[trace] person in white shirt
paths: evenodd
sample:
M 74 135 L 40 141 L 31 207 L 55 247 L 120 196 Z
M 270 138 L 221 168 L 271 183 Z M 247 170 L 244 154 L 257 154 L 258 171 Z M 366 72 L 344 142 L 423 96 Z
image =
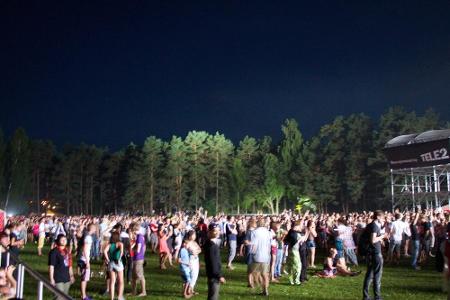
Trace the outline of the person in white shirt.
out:
M 251 272 L 258 278 L 260 275 L 263 279 L 262 284 L 262 289 L 263 287 L 262 295 L 267 296 L 269 295 L 268 288 L 269 290 L 270 276 L 270 270 L 271 250 L 272 236 L 270 232 L 267 227 L 266 220 L 264 219 L 259 219 L 257 222 L 257 229 L 253 230 L 251 234 L 251 251 L 250 251 L 253 256 L 253 262 L 251 268 Z
M 39 225 L 38 236 L 38 248 L 37 246 L 39 256 L 42 256 L 42 249 L 44 245 L 45 241 L 46 233 L 45 218 L 41 218 Z
M 56 224 L 54 227 L 53 231 L 53 235 L 54 241 L 53 239 L 51 247 L 52 249 L 57 246 L 56 243 L 56 239 L 60 234 L 66 236 L 66 233 L 61 219 L 58 219 Z
M 396 253 L 395 258 L 397 265 L 400 260 L 400 252 L 402 240 L 404 234 L 410 234 L 407 230 L 407 224 L 402 220 L 403 216 L 401 213 L 395 213 L 395 221 L 391 224 L 389 244 L 388 261 L 393 262 L 394 258 L 394 250 Z
M 93 241 L 92 236 L 96 230 L 95 225 L 91 223 L 87 226 L 87 230 L 86 234 L 82 237 L 81 244 L 79 248 L 78 260 L 78 264 L 79 272 L 81 276 L 81 282 L 80 286 L 81 292 L 81 300 L 91 300 L 91 298 L 87 296 L 86 290 L 87 288 L 87 283 L 90 279 L 91 270 L 90 269 L 90 259 Z

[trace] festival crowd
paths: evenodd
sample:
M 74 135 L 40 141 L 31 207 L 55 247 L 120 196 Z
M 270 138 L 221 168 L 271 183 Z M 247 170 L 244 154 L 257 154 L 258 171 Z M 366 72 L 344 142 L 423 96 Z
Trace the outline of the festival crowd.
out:
M 401 256 L 409 258 L 412 269 L 418 271 L 427 264 L 430 256 L 435 257 L 436 268 L 447 275 L 446 262 L 450 257 L 450 244 L 448 240 L 449 216 L 440 210 L 427 210 L 384 212 L 380 211 L 344 214 L 334 213 L 327 214 L 297 213 L 285 211 L 278 215 L 231 215 L 219 214 L 211 217 L 201 209 L 193 214 L 179 212 L 171 215 L 133 216 L 124 215 L 48 217 L 13 217 L 9 219 L 4 231 L 0 233 L 0 299 L 15 298 L 17 272 L 15 266 L 25 243 L 35 243 L 37 247 L 36 255 L 42 256 L 44 245 L 49 245 L 51 249 L 48 254 L 48 276 L 52 285 L 67 294 L 77 277 L 80 282 L 81 300 L 93 299 L 88 294 L 90 281 L 92 274 L 91 261 L 103 261 L 104 271 L 95 275 L 105 278 L 105 294 L 110 295 L 110 299 L 125 299 L 124 290 L 126 285 L 130 285 L 131 295 L 145 297 L 151 288 L 145 281 L 147 252 L 159 256 L 159 268 L 163 270 L 170 266 L 179 268 L 180 275 L 181 296 L 187 299 L 198 295 L 196 290 L 200 267 L 200 254 L 203 254 L 208 286 L 208 299 L 219 299 L 220 285 L 226 282 L 222 269 L 222 256 L 226 253 L 226 268 L 233 271 L 238 256 L 247 264 L 247 284 L 250 289 L 261 288 L 261 296 L 269 296 L 269 285 L 278 283 L 281 277 L 286 277 L 291 285 L 302 285 L 308 278 L 307 268 L 315 270 L 309 274 L 321 278 L 333 278 L 337 276 L 359 276 L 358 263 L 364 261 L 367 266 L 362 295 L 364 299 L 381 299 L 381 280 L 384 261 L 394 265 L 399 264 Z M 323 263 L 315 261 L 318 249 L 326 254 Z M 369 290 L 371 283 L 373 287 L 373 298 Z

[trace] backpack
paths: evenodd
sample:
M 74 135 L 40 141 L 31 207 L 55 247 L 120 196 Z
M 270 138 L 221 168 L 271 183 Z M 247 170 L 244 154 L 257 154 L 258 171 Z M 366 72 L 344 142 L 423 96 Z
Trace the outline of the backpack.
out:
M 357 247 L 358 247 L 358 254 L 362 256 L 366 256 L 369 254 L 370 250 L 370 233 L 368 227 L 369 226 L 366 226 L 363 231 L 359 239 Z

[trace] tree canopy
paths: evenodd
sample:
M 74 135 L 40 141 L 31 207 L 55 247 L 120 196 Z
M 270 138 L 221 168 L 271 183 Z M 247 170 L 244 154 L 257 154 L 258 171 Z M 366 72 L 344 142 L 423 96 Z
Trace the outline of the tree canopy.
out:
M 130 143 L 127 147 L 115 152 L 92 145 L 67 145 L 58 150 L 51 141 L 30 139 L 23 128 L 18 128 L 9 138 L 0 131 L 0 201 L 9 211 L 41 213 L 45 210 L 51 209 L 67 214 L 152 213 L 160 211 L 195 210 L 201 207 L 212 212 L 233 212 L 237 213 L 262 211 L 276 213 L 285 208 L 294 209 L 304 198 L 320 211 L 384 208 L 388 206 L 388 164 L 381 149 L 388 140 L 398 135 L 448 127 L 449 123 L 432 110 L 427 110 L 422 116 L 399 107 L 392 107 L 376 121 L 363 114 L 338 116 L 328 124 L 323 125 L 317 134 L 307 139 L 303 137 L 298 121 L 289 118 L 281 125 L 281 137 L 279 141 L 268 136 L 261 138 L 246 136 L 236 144 L 219 131 L 213 134 L 203 131 L 189 131 L 185 137 L 173 136 L 168 142 L 151 135 L 140 144 Z

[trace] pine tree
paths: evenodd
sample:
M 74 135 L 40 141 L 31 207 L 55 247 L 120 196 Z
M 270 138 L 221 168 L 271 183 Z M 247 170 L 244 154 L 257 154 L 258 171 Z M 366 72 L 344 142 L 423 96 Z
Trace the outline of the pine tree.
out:
M 418 118 L 417 127 L 417 132 L 422 132 L 431 130 L 435 130 L 443 128 L 445 128 L 440 119 L 439 114 L 434 111 L 434 110 L 430 108 L 425 111 L 424 115 Z
M 128 212 L 134 211 L 134 212 L 138 211 L 145 212 L 145 200 L 144 200 L 146 189 L 144 177 L 144 169 L 143 156 L 138 146 L 131 142 L 126 149 L 122 163 L 122 173 L 124 185 L 122 188 L 124 188 L 123 201 L 124 207 Z
M 221 208 L 218 203 L 226 204 L 227 196 L 227 184 L 230 173 L 232 159 L 232 155 L 234 150 L 234 146 L 230 140 L 226 139 L 224 135 L 217 132 L 215 135 L 209 137 L 207 141 L 209 148 L 210 158 L 210 168 L 212 176 L 214 179 L 213 187 L 215 191 L 215 211 L 217 214 L 220 210 L 220 208 L 224 209 L 224 204 Z
M 53 162 L 53 170 L 52 175 L 50 181 L 50 193 L 54 199 L 58 199 L 58 204 L 62 204 L 66 215 L 75 214 L 80 213 L 74 209 L 75 203 L 77 203 L 73 194 L 72 183 L 73 164 L 74 162 L 70 159 L 73 157 L 71 151 L 67 145 L 62 153 L 56 153 Z
M 168 151 L 167 177 L 171 185 L 171 189 L 169 191 L 170 196 L 173 201 L 172 205 L 175 205 L 177 210 L 185 209 L 184 204 L 185 197 L 187 190 L 186 177 L 188 163 L 187 156 L 187 152 L 186 145 L 180 137 L 173 136 Z
M 53 159 L 56 151 L 54 146 L 52 142 L 48 141 L 37 140 L 31 142 L 31 157 L 32 187 L 32 202 L 36 204 L 34 206 L 38 214 L 42 213 L 41 212 L 41 198 L 49 198 L 50 191 L 49 187 L 49 183 L 52 175 L 53 169 Z
M 275 155 L 268 153 L 264 160 L 264 172 L 265 174 L 264 193 L 266 196 L 262 198 L 265 199 L 265 205 L 270 209 L 272 214 L 279 214 L 280 202 L 285 193 L 285 188 L 282 182 L 282 176 L 283 166 Z
M 158 208 L 166 212 L 168 211 L 170 203 L 171 192 L 173 188 L 172 185 L 172 179 L 168 171 L 169 153 L 170 143 L 163 141 L 162 148 L 162 163 L 161 172 L 159 176 L 158 182 L 159 188 L 156 192 L 157 203 L 156 204 Z
M 163 141 L 153 136 L 146 138 L 142 151 L 143 153 L 143 164 L 142 162 L 143 170 L 143 179 L 145 182 L 144 189 L 144 193 L 145 203 L 148 203 L 149 207 L 149 212 L 153 214 L 155 198 L 160 187 L 160 176 L 162 172 L 161 168 L 163 163 Z
M 241 162 L 245 173 L 243 178 L 247 181 L 245 184 L 246 189 L 240 193 L 251 193 L 256 191 L 262 183 L 264 179 L 263 168 L 263 160 L 265 153 L 261 153 L 259 145 L 256 139 L 248 136 L 246 136 L 239 144 L 236 152 L 236 156 Z M 240 196 L 245 196 L 244 194 Z
M 93 145 L 87 147 L 86 152 L 86 174 L 85 172 L 86 180 L 86 212 L 92 215 L 94 214 L 94 207 L 98 212 L 103 204 L 99 201 L 95 201 L 99 198 L 100 177 L 99 173 L 103 155 L 106 150 L 99 148 Z
M 345 136 L 345 125 L 343 116 L 338 116 L 332 123 L 323 126 L 320 131 L 321 145 L 321 154 L 323 167 L 322 168 L 321 177 L 323 186 L 319 187 L 320 191 L 320 196 L 318 197 L 323 198 L 325 210 L 327 207 L 329 202 L 333 202 L 334 205 L 338 205 L 344 198 L 346 193 L 344 181 L 345 166 L 344 159 L 346 149 Z
M 111 213 L 118 214 L 119 210 L 122 205 L 120 196 L 119 192 L 120 188 L 120 178 L 121 164 L 123 160 L 124 152 L 118 152 L 114 153 L 106 153 L 103 157 L 100 167 L 100 181 L 99 198 L 99 202 L 105 204 L 100 207 L 100 214 L 107 213 Z
M 239 215 L 242 203 L 245 196 L 245 192 L 247 191 L 248 179 L 248 175 L 247 171 L 244 167 L 241 158 L 234 158 L 232 170 L 231 174 L 231 182 L 232 190 L 234 194 L 234 197 L 236 205 L 236 211 Z
M 8 183 L 7 190 L 8 188 L 5 204 L 5 210 L 10 209 L 19 212 L 23 212 L 27 210 L 26 199 L 31 193 L 30 150 L 30 141 L 23 128 L 18 128 L 14 133 L 8 147 L 7 175 L 8 173 L 7 182 Z
M 345 185 L 347 193 L 344 198 L 342 203 L 344 212 L 348 212 L 350 203 L 357 204 L 364 201 L 364 196 L 367 192 L 368 159 L 371 150 L 372 126 L 370 118 L 363 114 L 353 114 L 345 120 L 347 129 L 346 134 L 346 154 L 344 159 L 345 163 Z M 360 207 L 365 205 L 361 203 Z
M 279 153 L 281 161 L 281 169 L 282 167 L 281 175 L 281 180 L 285 188 L 286 196 L 292 199 L 295 199 L 301 195 L 304 184 L 302 181 L 302 170 L 299 168 L 303 165 L 302 150 L 303 152 L 304 143 L 302 135 L 298 127 L 298 123 L 293 119 L 287 119 L 282 127 L 283 139 L 279 148 Z
M 207 132 L 201 131 L 200 132 L 194 131 L 190 131 L 185 140 L 188 163 L 188 173 L 190 185 L 191 197 L 192 202 L 197 210 L 201 202 L 204 198 L 206 193 L 206 185 L 208 173 L 206 164 L 208 147 L 206 143 L 208 136 Z
M 304 183 L 303 192 L 303 196 L 310 198 L 316 207 L 322 212 L 324 211 L 323 202 L 320 196 L 320 190 L 319 186 L 323 183 L 322 176 L 322 158 L 320 154 L 321 150 L 320 138 L 318 136 L 314 136 L 306 143 L 303 152 L 303 162 L 305 166 L 303 169 L 303 179 Z

